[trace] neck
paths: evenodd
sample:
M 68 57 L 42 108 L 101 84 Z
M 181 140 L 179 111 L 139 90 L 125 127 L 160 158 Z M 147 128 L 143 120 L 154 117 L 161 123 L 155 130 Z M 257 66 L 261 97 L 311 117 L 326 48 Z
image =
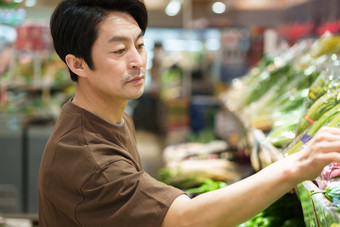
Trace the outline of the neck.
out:
M 100 117 L 109 122 L 118 124 L 122 122 L 123 118 L 123 114 L 126 107 L 128 101 L 120 101 L 108 99 L 101 98 L 93 94 L 89 95 L 85 92 L 77 88 L 77 91 L 72 101 L 74 104 Z

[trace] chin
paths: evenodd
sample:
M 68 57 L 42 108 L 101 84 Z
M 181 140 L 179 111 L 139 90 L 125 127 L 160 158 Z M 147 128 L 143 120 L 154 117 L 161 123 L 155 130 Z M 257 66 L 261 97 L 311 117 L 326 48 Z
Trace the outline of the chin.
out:
M 136 93 L 132 95 L 131 96 L 129 99 L 137 99 L 141 97 L 144 93 L 144 88 L 140 90 Z

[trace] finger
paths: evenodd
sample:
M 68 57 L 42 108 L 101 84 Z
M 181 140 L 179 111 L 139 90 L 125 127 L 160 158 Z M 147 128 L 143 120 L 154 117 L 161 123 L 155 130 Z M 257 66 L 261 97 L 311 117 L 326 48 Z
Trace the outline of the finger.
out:
M 318 131 L 318 133 L 329 133 L 333 134 L 340 135 L 340 128 L 334 127 L 330 127 L 325 126 L 321 127 Z
M 326 165 L 327 165 L 333 162 L 340 162 L 340 153 L 336 152 L 331 152 L 329 153 L 325 153 L 321 155 L 320 155 L 317 157 L 319 161 L 320 161 Z
M 328 153 L 332 152 L 336 153 L 340 153 L 340 140 L 338 139 L 336 140 L 326 141 L 322 141 L 314 144 L 310 144 L 310 149 L 313 151 L 320 153 Z
M 328 142 L 336 141 L 340 141 L 340 134 L 339 134 L 327 133 L 329 134 L 324 134 L 319 136 L 318 139 L 315 140 L 324 141 L 330 141 Z
M 339 140 L 340 142 L 340 134 L 339 132 L 338 134 L 338 130 L 336 131 L 331 130 L 327 129 L 320 132 L 318 132 L 311 141 L 313 144 L 313 142 L 315 143 L 325 141 L 335 141 Z M 339 131 L 340 132 L 340 129 Z

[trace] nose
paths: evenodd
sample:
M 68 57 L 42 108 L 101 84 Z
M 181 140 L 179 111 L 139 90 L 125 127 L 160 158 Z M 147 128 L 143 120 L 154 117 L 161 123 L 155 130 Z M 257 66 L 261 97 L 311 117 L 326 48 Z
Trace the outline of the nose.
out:
M 146 50 L 139 51 L 138 49 L 134 48 L 133 47 L 130 51 L 129 60 L 129 68 L 131 69 L 136 68 L 140 68 L 144 66 L 145 56 L 144 58 L 145 53 L 143 52 Z

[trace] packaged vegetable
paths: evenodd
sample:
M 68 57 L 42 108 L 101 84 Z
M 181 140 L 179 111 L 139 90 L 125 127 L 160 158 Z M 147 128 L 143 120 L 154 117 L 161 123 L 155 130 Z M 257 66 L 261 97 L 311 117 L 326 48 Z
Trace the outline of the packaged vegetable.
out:
M 313 84 L 310 86 L 308 95 L 306 101 L 307 108 L 309 107 L 324 94 L 340 88 L 340 70 L 339 68 L 340 64 L 340 60 L 339 60 L 337 55 L 334 54 L 331 56 L 322 64 L 322 70 L 320 74 Z
M 330 182 L 327 187 L 323 190 L 317 191 L 312 193 L 312 195 L 316 194 L 317 193 L 323 193 L 328 200 L 332 202 L 330 203 L 337 208 L 340 207 L 340 181 L 332 181 L 334 182 Z
M 325 94 L 321 97 L 315 102 L 313 104 L 307 111 L 303 118 L 298 125 L 296 132 L 297 136 L 298 135 L 302 133 L 306 130 L 311 127 L 312 124 L 320 118 L 320 116 L 329 110 L 335 105 L 339 103 L 340 103 L 340 90 L 336 90 Z
M 291 154 L 296 152 L 300 150 L 302 146 L 310 140 L 317 132 L 322 126 L 324 126 L 328 125 L 329 127 L 333 127 L 339 124 L 340 122 L 340 104 L 338 104 L 322 115 L 311 127 L 306 133 L 302 134 L 300 134 L 293 143 L 292 142 L 290 146 L 288 146 L 284 153 Z

